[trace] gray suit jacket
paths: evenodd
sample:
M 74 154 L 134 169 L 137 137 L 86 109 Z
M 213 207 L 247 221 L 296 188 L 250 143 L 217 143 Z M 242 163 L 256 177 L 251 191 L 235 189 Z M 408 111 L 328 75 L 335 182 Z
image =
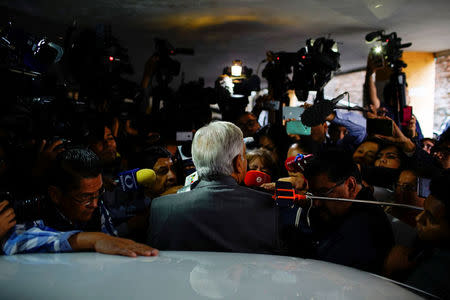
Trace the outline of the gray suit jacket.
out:
M 238 185 L 232 177 L 227 176 L 214 181 L 200 181 L 194 189 L 188 192 L 164 196 L 152 200 L 149 222 L 148 242 L 153 247 L 163 250 L 221 251 L 260 253 L 278 253 L 280 248 L 278 228 L 278 210 L 270 194 L 257 191 Z

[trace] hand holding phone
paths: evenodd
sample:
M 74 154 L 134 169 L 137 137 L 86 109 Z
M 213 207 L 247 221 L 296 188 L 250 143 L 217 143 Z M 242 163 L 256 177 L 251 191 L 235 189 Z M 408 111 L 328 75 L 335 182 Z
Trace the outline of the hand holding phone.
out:
M 391 136 L 378 133 L 373 134 L 375 137 L 385 141 L 397 144 L 402 150 L 403 152 L 407 153 L 411 153 L 415 151 L 416 147 L 414 143 L 407 137 L 406 137 L 400 129 L 390 118 L 386 117 L 380 117 L 376 119 L 381 119 L 388 120 L 391 122 L 393 131 Z M 369 123 L 369 119 L 368 118 L 368 123 Z M 368 125 L 367 127 L 369 127 L 369 124 Z
M 392 120 L 388 119 L 374 118 L 371 118 L 367 119 L 367 125 L 366 129 L 368 135 L 381 135 L 391 137 L 393 136 L 393 124 Z

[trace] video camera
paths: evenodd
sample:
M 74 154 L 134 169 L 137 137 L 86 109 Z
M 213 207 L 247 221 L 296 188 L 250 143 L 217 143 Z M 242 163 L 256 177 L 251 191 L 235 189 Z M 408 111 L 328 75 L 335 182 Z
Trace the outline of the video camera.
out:
M 278 79 L 286 81 L 285 89 L 292 89 L 304 91 L 321 91 L 335 73 L 340 67 L 339 63 L 340 55 L 337 48 L 337 45 L 334 40 L 321 37 L 315 40 L 307 39 L 305 47 L 294 53 L 286 52 L 268 52 L 267 57 L 268 62 L 262 74 L 269 82 Z M 292 80 L 285 77 L 293 72 Z
M 171 82 L 174 77 L 179 75 L 180 69 L 180 63 L 170 57 L 178 54 L 189 55 L 194 55 L 194 50 L 189 48 L 174 48 L 168 41 L 163 39 L 156 38 L 154 39 L 155 47 L 155 51 L 154 55 L 159 57 L 158 68 L 156 74 L 156 78 L 159 84 L 167 84 Z
M 402 44 L 401 41 L 402 39 L 398 37 L 396 31 L 389 34 L 385 34 L 384 30 L 380 30 L 367 34 L 365 38 L 367 43 L 379 42 L 381 44 L 371 49 L 374 56 L 380 56 L 383 61 L 387 63 L 391 68 L 403 68 L 407 66 L 401 59 L 403 51 L 402 48 L 410 47 L 413 43 L 408 43 Z

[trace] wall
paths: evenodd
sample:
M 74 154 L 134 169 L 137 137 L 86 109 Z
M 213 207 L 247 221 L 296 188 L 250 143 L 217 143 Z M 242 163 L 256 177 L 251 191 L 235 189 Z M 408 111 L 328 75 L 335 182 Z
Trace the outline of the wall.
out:
M 434 55 L 433 53 L 425 52 L 403 52 L 403 61 L 407 64 L 407 68 L 404 69 L 408 85 L 410 100 L 410 105 L 413 106 L 413 112 L 420 123 L 424 137 L 433 137 L 434 106 L 435 90 L 435 77 L 436 71 Z
M 444 55 L 436 58 L 436 66 L 435 89 L 435 94 L 434 109 L 435 113 L 434 118 L 434 132 L 439 132 L 441 124 L 446 118 L 450 118 L 450 55 Z
M 450 117 L 450 57 L 447 50 L 444 54 L 435 58 L 432 53 L 418 52 L 404 52 L 403 60 L 409 65 L 404 70 L 406 74 L 413 111 L 420 122 L 425 137 L 432 137 L 433 133 L 440 132 L 440 127 L 443 121 Z M 363 85 L 364 81 L 365 71 L 358 71 L 350 73 L 336 76 L 329 82 L 325 88 L 325 98 L 330 99 L 345 91 L 349 91 L 351 102 L 362 106 Z M 389 78 L 389 72 L 377 72 L 377 81 L 378 95 L 381 99 L 384 85 Z
M 350 93 L 350 102 L 362 107 L 363 88 L 365 77 L 365 71 L 358 71 L 356 72 L 348 73 L 333 77 L 333 78 L 326 86 L 324 90 L 325 98 L 329 99 L 333 98 L 346 91 Z

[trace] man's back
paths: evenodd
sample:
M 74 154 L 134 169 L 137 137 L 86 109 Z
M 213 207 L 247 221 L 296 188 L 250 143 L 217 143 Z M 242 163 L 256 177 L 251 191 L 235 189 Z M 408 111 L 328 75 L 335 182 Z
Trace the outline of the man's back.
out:
M 149 237 L 149 243 L 155 247 L 162 250 L 222 251 L 240 252 L 277 253 L 279 248 L 278 233 L 278 212 L 270 195 L 239 186 L 231 176 L 226 176 L 214 181 L 201 181 L 192 191 L 179 194 L 164 196 L 153 200 L 151 207 Z

